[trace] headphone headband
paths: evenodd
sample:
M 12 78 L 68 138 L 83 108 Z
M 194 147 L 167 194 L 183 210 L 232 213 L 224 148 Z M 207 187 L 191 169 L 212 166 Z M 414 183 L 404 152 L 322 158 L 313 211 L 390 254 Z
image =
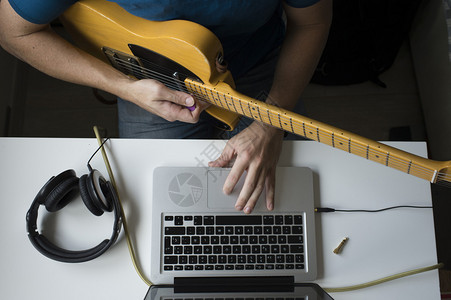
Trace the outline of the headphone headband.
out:
M 111 247 L 116 241 L 120 233 L 122 222 L 121 209 L 117 195 L 112 185 L 109 181 L 104 180 L 98 171 L 93 170 L 89 173 L 97 172 L 98 174 L 90 177 L 100 181 L 95 183 L 91 182 L 85 187 L 80 186 L 81 189 L 89 189 L 88 195 L 81 194 L 83 200 L 85 204 L 89 201 L 88 208 L 101 202 L 106 211 L 112 211 L 114 214 L 113 230 L 110 238 L 104 240 L 96 246 L 89 249 L 78 251 L 66 250 L 52 243 L 43 235 L 38 232 L 37 225 L 38 211 L 40 206 L 44 205 L 49 212 L 57 211 L 61 209 L 73 199 L 74 192 L 79 190 L 78 185 L 86 185 L 85 180 L 79 180 L 75 175 L 74 170 L 67 170 L 58 175 L 51 178 L 40 190 L 33 201 L 26 215 L 26 227 L 29 239 L 32 244 L 40 253 L 49 258 L 61 262 L 74 263 L 85 262 L 98 257 Z M 95 191 L 89 190 L 94 187 Z

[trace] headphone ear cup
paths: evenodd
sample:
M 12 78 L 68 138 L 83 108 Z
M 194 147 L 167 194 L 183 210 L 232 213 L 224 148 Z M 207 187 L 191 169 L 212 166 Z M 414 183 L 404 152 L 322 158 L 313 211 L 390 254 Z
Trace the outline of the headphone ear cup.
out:
M 54 188 L 45 196 L 43 203 L 49 212 L 56 212 L 64 207 L 73 200 L 79 189 L 79 179 L 75 175 L 62 178 L 56 177 L 51 180 L 56 182 L 53 182 L 50 184 L 55 184 Z
M 92 213 L 97 216 L 101 216 L 104 212 L 99 206 L 95 204 L 95 200 L 92 199 L 96 197 L 95 193 L 96 192 L 91 190 L 89 184 L 88 179 L 89 181 L 88 175 L 84 175 L 80 177 L 79 184 L 79 188 L 81 197 L 85 205 L 88 209 Z

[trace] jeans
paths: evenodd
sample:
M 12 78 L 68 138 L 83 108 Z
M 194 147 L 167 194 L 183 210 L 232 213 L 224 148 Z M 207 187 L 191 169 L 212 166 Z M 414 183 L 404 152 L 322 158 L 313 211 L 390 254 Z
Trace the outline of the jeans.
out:
M 123 138 L 178 139 L 211 139 L 222 138 L 229 139 L 241 131 L 254 121 L 246 117 L 242 117 L 236 127 L 233 131 L 222 131 L 214 126 L 211 121 L 212 117 L 206 112 L 202 112 L 199 121 L 195 124 L 186 123 L 178 121 L 170 122 L 158 116 L 151 113 L 128 101 L 118 99 L 119 136 Z M 248 96 L 258 100 L 264 101 L 269 92 L 272 84 L 274 71 L 277 61 L 279 51 L 277 50 L 269 54 L 264 61 L 241 77 L 235 81 L 237 91 Z M 302 114 L 304 110 L 302 101 L 299 100 L 294 112 Z M 295 139 L 298 137 L 289 133 L 287 139 Z

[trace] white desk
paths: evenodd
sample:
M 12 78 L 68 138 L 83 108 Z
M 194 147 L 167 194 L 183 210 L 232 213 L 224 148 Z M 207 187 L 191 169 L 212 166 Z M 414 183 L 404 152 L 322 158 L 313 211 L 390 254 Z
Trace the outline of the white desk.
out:
M 126 244 L 123 238 L 100 258 L 82 264 L 67 264 L 52 261 L 38 253 L 29 242 L 25 229 L 25 215 L 36 194 L 49 178 L 67 169 L 74 169 L 78 176 L 87 173 L 86 162 L 97 147 L 96 139 L 14 139 L 2 138 L 0 142 L 0 194 L 1 208 L 0 299 L 142 299 L 148 288 L 136 274 L 130 261 Z M 317 283 L 324 287 L 335 287 L 360 283 L 396 273 L 437 263 L 432 209 L 402 209 L 376 213 L 335 213 L 316 215 L 318 250 L 320 271 Z M 347 209 L 373 209 L 402 204 L 431 205 L 430 183 L 315 142 L 285 142 L 280 161 L 281 166 L 309 166 L 314 172 L 317 205 Z M 113 140 L 108 143 L 107 149 L 125 208 L 143 269 L 148 274 L 150 269 L 149 242 L 151 181 L 153 168 L 158 165 L 205 166 L 211 155 L 215 155 L 226 144 L 222 141 L 207 141 L 141 140 Z M 110 216 L 94 217 L 84 207 L 81 200 L 78 199 L 57 214 L 46 214 L 41 206 L 39 221 L 45 220 L 46 228 L 37 226 L 62 246 L 71 249 L 87 249 L 110 237 L 112 220 Z M 331 294 L 336 299 L 439 299 L 438 271 L 434 270 L 358 291 Z M 393 145 L 424 156 L 427 148 L 424 143 L 397 143 Z M 351 238 L 339 256 L 331 252 L 345 236 Z M 100 154 L 90 164 L 108 176 Z

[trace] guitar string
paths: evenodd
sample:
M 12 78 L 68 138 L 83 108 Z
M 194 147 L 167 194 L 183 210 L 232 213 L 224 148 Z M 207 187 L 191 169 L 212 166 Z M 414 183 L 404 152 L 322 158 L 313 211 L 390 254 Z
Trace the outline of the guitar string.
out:
M 152 70 L 141 67 L 122 60 L 117 62 L 118 64 L 122 64 L 122 67 L 126 67 L 134 69 L 140 73 L 144 73 L 150 77 L 156 78 L 165 83 L 170 87 L 174 89 L 179 90 L 184 89 L 188 93 L 196 95 L 205 100 L 205 99 L 209 102 L 213 102 L 207 98 L 203 94 L 195 92 L 191 92 L 186 89 L 184 81 L 179 80 L 174 77 L 159 73 Z M 391 157 L 389 163 L 390 166 L 395 166 L 396 164 L 398 168 L 411 164 L 411 162 L 406 160 L 398 159 L 395 157 Z M 381 156 L 388 156 L 390 152 L 386 152 L 381 150 L 374 151 L 371 149 L 367 150 L 357 144 L 358 145 L 352 145 L 352 148 L 360 147 L 362 151 L 368 154 L 375 153 L 382 153 Z M 421 166 L 415 164 L 415 168 L 423 168 L 423 174 L 429 177 L 432 177 L 431 173 L 435 173 L 435 170 L 431 170 Z M 336 139 L 340 138 L 346 143 L 353 142 L 348 139 L 337 136 Z M 150 62 L 149 63 L 162 70 L 167 71 L 166 69 Z M 249 113 L 253 119 L 259 119 L 252 115 L 252 113 L 249 109 Z M 249 116 L 243 109 L 241 115 Z M 440 178 L 445 178 L 446 175 L 440 173 Z M 221 99 L 218 100 L 222 103 L 220 106 L 224 107 L 224 105 L 221 101 Z M 289 121 L 289 119 L 285 119 L 284 122 L 285 123 Z M 283 116 L 276 116 L 283 119 Z M 174 85 L 174 81 L 179 83 Z M 232 98 L 231 98 L 232 101 L 237 101 Z M 327 136 L 331 134 L 326 133 Z M 235 112 L 239 113 L 236 109 Z M 325 135 L 320 132 L 319 134 Z M 357 153 L 351 152 L 355 154 Z M 226 97 L 226 95 L 223 96 Z M 383 158 L 380 159 L 383 160 Z
M 185 85 L 185 82 L 174 77 L 157 72 L 128 62 L 120 59 L 116 59 L 116 63 L 122 67 L 127 68 L 132 68 L 137 73 L 145 74 L 151 78 L 155 78 L 169 87 L 178 90 L 183 90 L 200 98 L 208 102 L 212 102 L 202 94 L 197 92 L 188 91 Z M 360 148 L 361 152 L 359 156 L 364 157 L 363 154 L 367 154 L 382 153 L 381 156 L 389 156 L 390 153 L 382 150 L 378 150 L 368 149 L 357 144 L 353 144 L 351 148 Z M 403 169 L 408 165 L 414 166 L 412 162 L 394 157 L 390 157 L 388 166 L 396 166 Z M 436 171 L 423 166 L 415 164 L 415 168 L 420 169 L 420 174 L 424 175 L 431 178 Z M 444 173 L 439 172 L 437 178 L 444 179 L 451 178 L 451 176 Z M 350 139 L 343 138 L 339 136 L 334 136 L 335 140 L 341 138 L 344 143 L 353 143 Z M 151 62 L 146 62 L 163 71 L 167 71 L 169 70 Z M 280 118 L 281 116 L 286 126 L 288 121 L 293 122 L 288 118 L 284 119 L 284 115 L 278 115 L 273 117 Z M 257 118 L 253 116 L 251 111 L 249 109 L 249 113 L 253 119 L 264 121 L 261 118 Z M 239 113 L 235 107 L 235 112 L 242 114 L 249 117 L 249 115 L 245 113 L 244 109 Z M 319 132 L 317 133 L 331 137 L 331 134 Z M 220 106 L 225 107 L 219 96 L 218 99 L 221 103 Z M 234 102 L 236 101 L 230 96 L 230 100 Z M 295 124 L 293 124 L 299 128 L 302 126 Z M 312 126 L 315 132 L 318 129 Z M 226 101 L 226 95 L 223 95 Z M 351 152 L 356 155 L 355 151 Z M 381 158 L 382 162 L 385 159 Z M 303 126 L 308 125 L 309 124 L 304 124 Z M 383 164 L 385 163 L 379 162 Z
M 435 172 L 435 170 L 431 170 L 406 160 L 396 158 L 392 156 L 386 165 L 397 169 L 404 172 L 419 176 L 425 176 L 432 179 Z M 175 79 L 175 78 L 150 70 L 147 72 L 143 72 L 147 70 L 141 67 L 137 67 L 133 65 L 128 66 L 136 69 L 141 73 L 147 73 L 148 76 L 156 77 L 160 77 L 160 80 L 166 81 L 168 85 L 172 85 L 174 89 L 179 90 L 183 88 L 188 92 L 183 81 Z M 380 150 L 374 151 L 370 148 L 370 149 L 363 150 L 363 147 L 357 144 L 351 144 L 353 149 L 356 149 L 350 152 L 364 157 L 365 152 L 366 154 L 366 158 L 369 159 L 368 155 L 376 153 L 380 154 L 383 156 L 387 156 L 391 153 Z M 437 178 L 441 180 L 446 180 L 450 177 L 444 173 L 439 172 Z M 169 84 L 167 80 L 165 80 L 163 76 L 170 78 L 172 82 Z M 199 98 L 205 99 L 204 95 L 200 93 L 195 92 L 193 93 L 202 96 Z M 171 83 L 174 81 L 179 81 L 179 85 L 175 86 Z M 352 143 L 352 140 L 341 138 L 344 142 L 349 141 L 348 142 Z M 409 164 L 410 168 L 413 172 L 405 170 Z M 225 107 L 220 98 L 219 100 L 221 105 L 219 106 Z M 376 161 L 383 165 L 383 158 L 381 158 L 381 161 Z M 357 154 L 356 151 L 360 147 L 361 152 Z M 243 109 L 242 114 L 249 116 Z M 317 133 L 324 136 L 325 134 L 322 132 Z M 230 101 L 236 101 L 231 97 Z M 249 109 L 249 114 L 253 115 L 252 113 Z M 226 102 L 227 100 L 226 95 L 224 95 Z M 300 126 L 295 123 L 295 127 Z M 251 116 L 255 119 L 259 119 L 258 118 Z M 339 135 L 336 140 L 340 139 Z M 378 154 L 374 156 L 378 158 Z M 326 135 L 331 135 L 328 132 Z M 153 72 L 156 75 L 152 75 Z M 159 68 L 163 70 L 163 68 Z M 237 113 L 238 111 L 235 109 Z M 345 151 L 345 149 L 341 149 Z M 412 169 L 415 168 L 416 170 Z
M 213 101 L 206 99 L 204 95 L 201 93 L 191 91 L 188 91 L 185 85 L 185 82 L 174 77 L 169 76 L 155 71 L 150 69 L 145 68 L 122 60 L 116 60 L 117 63 L 123 67 L 131 68 L 138 72 L 146 75 L 152 78 L 156 78 L 163 83 L 167 85 L 171 88 L 178 90 L 183 90 L 194 95 L 200 96 L 201 99 L 208 100 L 209 103 Z M 407 165 L 411 164 L 411 162 L 406 160 L 398 159 L 395 157 L 391 157 L 390 162 L 389 162 L 391 166 L 396 165 L 399 167 L 404 167 Z M 369 151 L 365 150 L 362 146 L 354 144 L 352 148 L 360 148 L 366 153 L 382 153 L 383 157 L 389 155 L 389 153 L 381 150 L 373 151 L 371 148 Z M 150 62 L 146 62 L 149 64 L 154 66 L 154 67 L 164 71 L 169 70 L 156 64 Z M 424 174 L 428 176 L 432 176 L 431 173 L 436 172 L 426 168 L 423 168 L 425 173 Z M 249 113 L 253 119 L 259 119 L 252 115 L 252 113 L 249 109 Z M 243 109 L 241 115 L 249 116 Z M 342 138 L 343 142 L 348 142 L 349 139 Z M 224 105 L 219 98 L 222 108 Z M 284 122 L 285 123 L 290 119 L 285 119 Z M 232 101 L 236 101 L 232 97 L 231 98 Z M 283 119 L 283 115 L 278 117 Z M 325 135 L 321 132 L 317 134 Z M 361 156 L 365 153 L 360 152 Z M 336 138 L 338 139 L 341 137 L 337 136 Z M 224 95 L 226 102 L 226 95 Z M 327 136 L 331 134 L 326 133 Z M 239 113 L 236 109 L 234 110 Z M 294 124 L 298 126 L 300 125 Z

